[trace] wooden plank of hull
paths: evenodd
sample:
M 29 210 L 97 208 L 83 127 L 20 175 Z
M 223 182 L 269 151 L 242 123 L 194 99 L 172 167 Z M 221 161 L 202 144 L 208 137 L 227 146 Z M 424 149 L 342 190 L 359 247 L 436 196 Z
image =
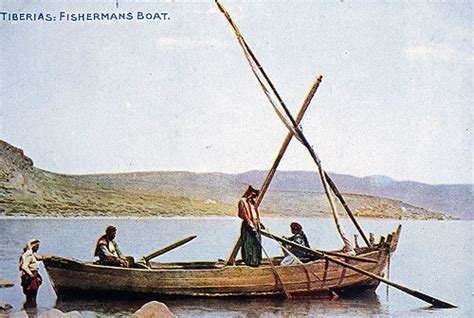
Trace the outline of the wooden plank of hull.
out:
M 212 268 L 180 269 L 159 268 L 150 270 L 142 269 L 127 269 L 88 264 L 62 258 L 53 257 L 49 260 L 45 260 L 45 265 L 54 287 L 58 295 L 71 293 L 80 294 L 86 294 L 91 292 L 102 293 L 146 294 L 192 296 L 240 296 L 273 295 L 281 294 L 281 288 L 277 286 L 275 274 L 268 265 L 255 268 L 244 266 L 225 266 Z M 361 274 L 333 263 L 328 263 L 326 269 L 326 261 L 320 260 L 302 265 L 275 266 L 288 291 L 292 294 L 310 294 L 327 293 L 328 289 L 342 289 L 348 287 L 374 287 L 373 280 Z M 363 256 L 378 260 L 377 264 L 353 261 L 350 263 L 380 276 L 384 268 L 387 254 L 381 251 L 374 251 Z

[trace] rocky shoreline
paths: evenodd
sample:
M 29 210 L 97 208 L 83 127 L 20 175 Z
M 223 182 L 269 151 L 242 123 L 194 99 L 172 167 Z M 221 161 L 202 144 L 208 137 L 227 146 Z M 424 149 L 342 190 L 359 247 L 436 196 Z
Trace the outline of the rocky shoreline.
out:
M 133 313 L 130 317 L 135 318 L 174 318 L 177 316 L 173 314 L 165 304 L 157 301 L 150 301 L 142 306 L 140 309 Z M 81 313 L 77 311 L 73 311 L 65 313 L 60 310 L 56 309 L 51 309 L 36 313 L 35 316 L 39 318 L 60 318 L 64 317 L 73 318 L 80 318 L 84 317 Z M 11 306 L 6 305 L 4 309 L 0 308 L 0 317 L 4 314 L 9 317 L 16 318 L 29 318 L 29 312 L 25 310 L 13 312 Z

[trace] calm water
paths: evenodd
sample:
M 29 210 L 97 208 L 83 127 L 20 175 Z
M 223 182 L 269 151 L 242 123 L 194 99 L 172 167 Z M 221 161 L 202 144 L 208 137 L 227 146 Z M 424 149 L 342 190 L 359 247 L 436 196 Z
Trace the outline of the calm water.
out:
M 424 302 L 391 288 L 388 293 L 385 285 L 381 284 L 374 294 L 369 292 L 358 296 L 334 301 L 307 298 L 286 300 L 272 299 L 197 299 L 164 300 L 170 309 L 180 317 L 293 317 L 338 316 L 415 316 L 472 317 L 474 294 L 473 269 L 473 222 L 461 221 L 401 221 L 403 227 L 398 249 L 391 260 L 390 279 L 458 305 L 458 309 L 432 309 Z M 161 261 L 226 259 L 239 233 L 239 220 L 235 218 L 207 218 L 203 219 L 0 219 L 0 276 L 15 282 L 15 288 L 0 289 L 0 302 L 10 303 L 16 311 L 22 310 L 23 298 L 19 284 L 17 260 L 22 247 L 30 238 L 37 238 L 41 241 L 40 254 L 65 256 L 80 259 L 92 259 L 92 251 L 97 238 L 108 224 L 115 224 L 118 229 L 117 240 L 123 252 L 137 258 L 184 237 L 194 234 L 198 236 L 195 240 L 156 259 Z M 65 311 L 79 310 L 86 317 L 128 315 L 142 306 L 146 301 L 58 301 L 42 267 L 40 272 L 45 280 L 39 291 L 38 308 L 31 315 L 50 308 L 56 308 Z M 295 220 L 302 223 L 312 246 L 324 249 L 339 248 L 341 244 L 331 220 L 302 218 L 292 219 L 272 218 L 263 220 L 273 233 L 284 235 L 289 235 L 288 223 Z M 378 236 L 395 230 L 399 221 L 359 220 L 365 232 L 372 231 Z M 268 252 L 275 255 L 281 253 L 276 244 L 265 238 L 264 245 Z M 347 234 L 351 237 L 354 231 L 348 220 L 344 223 Z

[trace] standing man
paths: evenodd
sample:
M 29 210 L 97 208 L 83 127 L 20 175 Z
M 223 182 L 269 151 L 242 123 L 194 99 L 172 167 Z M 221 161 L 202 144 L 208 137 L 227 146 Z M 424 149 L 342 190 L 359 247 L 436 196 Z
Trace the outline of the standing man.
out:
M 242 259 L 247 266 L 257 267 L 260 265 L 262 257 L 261 236 L 260 231 L 261 225 L 258 210 L 257 211 L 255 200 L 261 192 L 250 185 L 239 201 L 238 206 L 238 215 L 242 220 L 241 231 L 242 247 L 241 251 Z
M 129 257 L 124 256 L 120 250 L 117 243 L 113 240 L 115 239 L 117 230 L 115 226 L 109 225 L 105 230 L 105 232 L 98 240 L 95 247 L 94 256 L 100 258 L 97 262 L 98 264 L 103 265 L 115 266 L 124 267 L 129 267 L 134 264 L 133 257 L 127 256 Z
M 21 275 L 21 284 L 23 292 L 26 297 L 25 307 L 36 307 L 36 301 L 37 293 L 39 288 L 42 283 L 42 278 L 38 272 L 39 268 L 39 262 L 42 258 L 36 255 L 36 253 L 39 249 L 40 240 L 34 239 L 28 242 L 23 249 L 23 253 L 19 260 L 19 268 Z

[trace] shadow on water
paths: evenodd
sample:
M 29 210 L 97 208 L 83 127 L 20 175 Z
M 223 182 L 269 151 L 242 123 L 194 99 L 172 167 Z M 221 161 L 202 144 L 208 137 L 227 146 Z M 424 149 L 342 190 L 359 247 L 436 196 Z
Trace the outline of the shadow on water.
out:
M 317 315 L 356 315 L 367 316 L 384 313 L 379 300 L 374 291 L 366 291 L 355 295 L 346 295 L 336 300 L 330 300 L 326 298 L 306 297 L 297 297 L 286 300 L 278 298 L 182 298 L 174 299 L 170 298 L 154 299 L 165 303 L 173 313 L 179 316 L 210 317 L 266 317 L 270 316 L 281 317 L 295 316 L 300 317 L 307 317 Z M 137 310 L 143 305 L 152 299 L 129 299 L 125 301 L 116 299 L 77 299 L 57 300 L 55 307 L 63 312 L 78 311 L 84 313 L 93 313 L 97 315 L 112 315 L 116 316 L 129 315 Z

